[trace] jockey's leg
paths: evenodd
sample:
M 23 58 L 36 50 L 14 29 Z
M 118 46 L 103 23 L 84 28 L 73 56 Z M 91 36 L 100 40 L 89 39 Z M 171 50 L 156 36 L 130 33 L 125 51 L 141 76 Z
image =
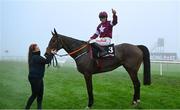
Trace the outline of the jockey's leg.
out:
M 99 45 L 104 46 L 111 44 L 111 38 L 103 38 L 99 40 L 96 40 L 96 41 Z M 108 52 L 105 50 L 103 49 L 105 48 L 102 48 L 99 56 L 105 56 Z
M 97 49 L 97 50 L 99 53 L 98 57 L 106 55 L 108 52 L 102 47 L 100 46 L 105 46 L 111 44 L 111 38 L 110 38 L 106 37 L 108 38 L 103 38 L 96 40 L 92 42 L 91 43 L 94 48 Z
M 97 43 L 95 43 L 97 42 L 93 43 L 94 47 L 98 49 L 98 57 L 99 57 L 103 56 L 107 54 L 107 51 Z
M 99 57 L 103 56 L 107 54 L 103 47 L 101 47 L 98 43 L 94 42 L 95 43 L 91 43 L 92 47 L 96 49 L 95 51 L 97 52 L 97 57 Z
M 97 43 L 95 42 L 90 44 L 99 51 L 101 51 L 101 52 L 105 50 Z

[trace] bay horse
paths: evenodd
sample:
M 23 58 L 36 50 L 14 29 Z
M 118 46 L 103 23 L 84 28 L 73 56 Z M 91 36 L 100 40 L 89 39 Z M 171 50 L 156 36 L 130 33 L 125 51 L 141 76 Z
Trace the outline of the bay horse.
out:
M 50 50 L 53 49 L 57 50 L 57 51 L 63 48 L 75 61 L 77 66 L 77 70 L 84 75 L 85 80 L 87 89 L 88 97 L 88 107 L 92 107 L 94 101 L 93 94 L 92 75 L 104 72 L 111 71 L 122 65 L 125 68 L 129 75 L 133 83 L 134 89 L 134 94 L 132 102 L 132 104 L 137 105 L 140 101 L 140 82 L 137 75 L 139 69 L 142 61 L 144 65 L 143 78 L 144 85 L 150 85 L 151 83 L 150 62 L 150 57 L 148 48 L 142 45 L 134 45 L 125 43 L 117 45 L 115 45 L 115 56 L 110 59 L 101 59 L 102 64 L 100 69 L 97 65 L 97 60 L 92 58 L 90 50 L 90 45 L 88 42 L 79 40 L 59 34 L 57 33 L 55 29 L 54 28 L 54 32 L 52 32 L 52 37 L 50 41 L 46 50 L 46 54 L 50 54 Z

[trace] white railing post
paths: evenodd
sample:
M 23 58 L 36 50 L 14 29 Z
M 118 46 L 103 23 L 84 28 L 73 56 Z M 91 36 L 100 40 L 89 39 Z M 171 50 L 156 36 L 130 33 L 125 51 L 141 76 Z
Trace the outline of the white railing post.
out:
M 163 72 L 162 74 L 163 70 L 162 63 L 160 63 L 160 74 L 162 77 Z

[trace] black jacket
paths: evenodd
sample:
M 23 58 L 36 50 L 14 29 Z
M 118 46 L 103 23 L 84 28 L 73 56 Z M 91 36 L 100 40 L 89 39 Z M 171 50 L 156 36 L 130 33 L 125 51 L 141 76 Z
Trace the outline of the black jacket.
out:
M 44 76 L 45 68 L 45 64 L 46 64 L 50 63 L 53 57 L 53 54 L 49 55 L 46 55 L 46 58 L 44 58 L 41 56 L 39 55 L 41 54 L 34 53 L 32 56 L 32 57 L 29 63 L 29 78 L 43 78 Z

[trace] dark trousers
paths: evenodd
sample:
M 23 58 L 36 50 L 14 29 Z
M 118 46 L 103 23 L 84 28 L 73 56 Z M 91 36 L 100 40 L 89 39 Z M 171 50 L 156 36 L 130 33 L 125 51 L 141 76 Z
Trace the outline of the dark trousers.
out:
M 43 79 L 41 78 L 42 79 L 34 78 L 29 78 L 29 83 L 30 81 L 32 93 L 27 102 L 27 104 L 25 108 L 26 109 L 30 109 L 31 106 L 34 100 L 37 98 L 37 107 L 38 109 L 42 109 L 42 105 L 43 95 L 44 88 Z

